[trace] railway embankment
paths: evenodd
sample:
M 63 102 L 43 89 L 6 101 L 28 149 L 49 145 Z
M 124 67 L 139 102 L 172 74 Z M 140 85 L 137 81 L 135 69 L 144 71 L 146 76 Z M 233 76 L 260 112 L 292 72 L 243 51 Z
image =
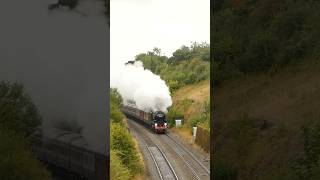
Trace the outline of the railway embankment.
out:
M 173 100 L 173 104 L 170 108 L 168 113 L 168 117 L 172 132 L 176 132 L 183 141 L 193 144 L 196 148 L 200 148 L 208 152 L 210 148 L 206 148 L 205 144 L 209 143 L 201 140 L 205 139 L 209 139 L 210 129 L 210 93 L 210 84 L 209 80 L 206 80 L 195 84 L 184 86 L 175 91 L 172 96 Z M 199 141 L 200 135 L 197 142 L 193 140 L 192 133 L 192 128 L 193 126 L 201 127 L 206 133 L 200 134 L 203 136 L 208 136 L 207 138 L 203 137 Z M 175 125 L 175 119 L 179 119 L 182 118 L 182 126 L 178 128 L 174 127 Z
M 288 67 L 274 74 L 263 74 L 248 76 L 232 80 L 226 81 L 215 89 L 215 113 L 213 144 L 212 156 L 215 157 L 215 169 L 216 179 L 221 179 L 232 176 L 233 177 L 238 176 L 239 179 L 250 179 L 254 173 L 257 179 L 294 179 L 298 177 L 303 180 L 307 176 L 311 175 L 315 178 L 316 174 L 320 172 L 318 163 L 319 155 L 320 140 L 319 131 L 319 119 L 320 115 L 319 111 L 320 85 L 320 67 L 318 63 L 312 63 L 308 62 L 301 65 Z
M 120 94 L 116 91 L 112 89 L 110 95 L 110 123 L 111 121 L 110 128 L 110 178 L 116 180 L 125 180 L 134 179 L 136 180 L 143 179 L 144 173 L 144 169 L 143 160 L 139 149 L 135 139 L 129 132 L 129 130 L 123 114 L 120 110 L 120 105 L 122 101 Z

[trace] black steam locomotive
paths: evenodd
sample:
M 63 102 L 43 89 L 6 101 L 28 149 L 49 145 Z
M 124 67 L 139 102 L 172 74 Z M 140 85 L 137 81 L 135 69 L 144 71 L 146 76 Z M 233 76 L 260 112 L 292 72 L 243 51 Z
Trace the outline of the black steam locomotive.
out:
M 123 113 L 127 115 L 129 117 L 139 121 L 146 125 L 154 131 L 154 132 L 159 133 L 166 133 L 167 127 L 167 123 L 165 113 L 161 111 L 151 112 L 146 112 L 137 108 L 138 107 L 126 105 L 128 106 L 123 106 L 122 109 Z
M 50 165 L 66 171 L 70 173 L 76 174 L 84 179 L 95 180 L 105 180 L 108 178 L 109 170 L 107 155 L 92 151 L 88 149 L 83 137 L 79 134 L 67 131 L 63 131 L 55 129 L 52 129 L 49 135 L 44 136 L 40 131 L 34 134 L 32 141 L 32 148 L 34 153 L 38 159 Z

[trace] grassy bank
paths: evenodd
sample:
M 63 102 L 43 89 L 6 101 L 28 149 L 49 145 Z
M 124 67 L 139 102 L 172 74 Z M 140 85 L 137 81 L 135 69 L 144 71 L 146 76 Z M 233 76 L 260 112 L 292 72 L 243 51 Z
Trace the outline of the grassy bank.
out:
M 137 144 L 135 140 L 128 131 L 125 119 L 125 117 L 120 110 L 120 106 L 122 101 L 122 99 L 120 95 L 115 89 L 111 89 L 110 98 L 110 123 L 111 121 L 110 130 L 110 178 L 115 180 L 119 180 L 140 179 L 143 175 L 144 171 L 144 167 L 142 157 Z
M 210 83 L 208 79 L 199 83 L 194 84 L 185 86 L 179 89 L 172 94 L 173 100 L 173 104 L 170 108 L 168 114 L 169 124 L 174 127 L 174 119 L 183 117 L 183 125 L 181 128 L 174 130 L 184 137 L 191 140 L 192 134 L 192 126 L 199 126 L 203 127 L 208 130 L 210 130 L 210 114 L 209 110 L 210 88 Z
M 319 179 L 319 164 L 320 152 L 318 149 L 320 145 L 319 127 L 320 113 L 319 108 L 320 104 L 319 100 L 320 96 L 320 65 L 315 61 L 306 62 L 304 64 L 288 66 L 280 71 L 246 76 L 237 79 L 225 81 L 214 90 L 216 119 L 213 122 L 213 156 L 215 161 L 214 174 L 216 179 L 250 179 L 253 177 L 258 180 L 263 179 Z

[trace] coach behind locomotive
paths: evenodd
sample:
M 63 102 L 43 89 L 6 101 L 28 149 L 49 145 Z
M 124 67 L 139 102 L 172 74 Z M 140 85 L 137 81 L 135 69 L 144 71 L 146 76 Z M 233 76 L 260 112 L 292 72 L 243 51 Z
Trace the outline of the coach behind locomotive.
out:
M 108 176 L 109 172 L 109 164 L 107 161 L 108 157 L 100 152 L 96 152 L 88 149 L 88 145 L 86 143 L 84 139 L 80 134 L 74 133 L 68 131 L 64 131 L 56 129 L 47 129 L 47 135 L 43 134 L 42 131 L 38 131 L 33 135 L 32 142 L 32 148 L 34 153 L 37 157 L 41 161 L 45 162 L 53 167 L 63 169 L 67 172 L 74 173 L 86 179 L 91 180 L 106 180 Z
M 139 121 L 143 123 L 149 127 L 154 131 L 157 133 L 165 133 L 167 129 L 167 125 L 165 113 L 161 111 L 158 111 L 154 112 L 150 111 L 149 113 L 139 109 L 135 106 L 129 105 L 131 106 L 126 105 L 128 106 L 123 106 L 122 109 L 123 113 L 127 115 L 130 118 L 132 118 Z

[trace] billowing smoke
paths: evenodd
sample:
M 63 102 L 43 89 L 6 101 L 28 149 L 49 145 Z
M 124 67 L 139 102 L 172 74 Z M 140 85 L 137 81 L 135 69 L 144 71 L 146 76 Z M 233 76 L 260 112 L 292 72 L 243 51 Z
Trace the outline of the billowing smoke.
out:
M 161 79 L 160 76 L 154 74 L 150 71 L 144 68 L 140 61 L 136 61 L 134 64 L 120 65 L 118 66 L 117 70 L 113 71 L 111 69 L 111 87 L 117 88 L 119 92 L 122 96 L 125 103 L 134 102 L 138 108 L 147 111 L 159 111 L 167 112 L 167 108 L 172 105 L 172 101 L 169 89 L 164 80 Z
M 74 10 L 64 7 L 55 8 L 51 11 L 48 10 L 48 5 L 56 1 L 34 0 L 1 0 L 0 5 L 0 80 L 17 81 L 22 82 L 37 106 L 43 118 L 43 129 L 45 133 L 48 127 L 52 127 L 52 121 L 57 120 L 76 121 L 82 128 L 82 132 L 88 144 L 90 149 L 101 152 L 106 153 L 109 139 L 107 131 L 108 127 L 107 110 L 108 83 L 109 39 L 109 29 L 105 15 L 104 0 L 79 0 L 78 6 Z

